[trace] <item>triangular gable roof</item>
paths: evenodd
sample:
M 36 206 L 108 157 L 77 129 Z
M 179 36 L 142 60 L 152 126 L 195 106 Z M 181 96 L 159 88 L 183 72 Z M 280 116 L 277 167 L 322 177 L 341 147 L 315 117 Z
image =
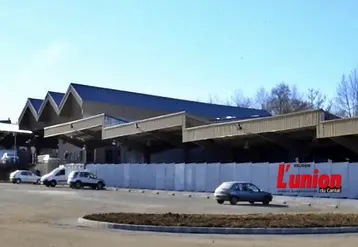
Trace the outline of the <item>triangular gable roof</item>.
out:
M 240 118 L 249 118 L 253 116 L 258 117 L 265 117 L 270 115 L 267 111 L 249 108 L 238 107 L 206 103 L 172 98 L 138 93 L 91 86 L 72 83 L 71 86 L 78 94 L 83 101 L 91 101 L 117 105 L 127 105 L 141 108 L 165 111 L 166 112 L 176 112 L 185 111 L 190 114 L 208 118 L 223 118 L 229 116 Z
M 27 110 L 31 110 L 30 111 L 36 120 L 37 122 L 38 118 L 38 112 L 40 109 L 43 102 L 43 100 L 42 99 L 28 98 L 24 107 L 19 117 L 18 122 L 20 123 L 25 114 Z
M 21 122 L 24 115 L 27 109 L 30 109 L 36 121 L 38 121 L 47 103 L 50 103 L 51 106 L 55 112 L 59 115 L 68 97 L 72 94 L 80 105 L 82 104 L 82 101 L 75 90 L 73 89 L 71 85 L 70 85 L 66 93 L 66 94 L 58 92 L 54 92 L 50 91 L 48 92 L 43 100 L 41 99 L 36 99 L 30 98 L 27 100 L 22 112 L 20 115 L 19 119 L 19 123 Z
M 82 100 L 81 98 L 75 89 L 73 88 L 72 83 L 71 83 L 68 88 L 68 89 L 64 95 L 59 105 L 59 111 L 61 112 L 67 100 L 70 95 L 73 95 L 79 105 L 82 106 Z
M 43 100 L 42 99 L 28 98 L 29 101 L 34 108 L 36 112 L 37 114 L 43 102 Z
M 37 120 L 40 119 L 41 115 L 42 115 L 45 108 L 46 104 L 49 104 L 56 113 L 57 114 L 59 114 L 59 105 L 62 99 L 65 94 L 62 93 L 49 91 L 46 95 L 45 98 L 42 103 L 39 110 L 38 111 L 38 116 Z
M 56 104 L 57 106 L 57 108 L 60 104 L 65 94 L 64 93 L 56 92 L 49 91 L 48 93 L 52 98 Z

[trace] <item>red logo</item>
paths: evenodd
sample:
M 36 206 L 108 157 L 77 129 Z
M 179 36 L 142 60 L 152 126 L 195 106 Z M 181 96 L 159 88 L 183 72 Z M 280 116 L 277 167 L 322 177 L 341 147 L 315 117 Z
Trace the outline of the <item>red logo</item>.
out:
M 290 169 L 291 165 L 289 164 L 279 164 L 277 178 L 277 188 L 282 190 L 283 189 L 295 190 L 302 189 L 318 189 L 318 192 L 325 193 L 341 193 L 341 181 L 342 179 L 340 174 L 330 174 L 330 175 L 323 173 L 320 174 L 319 170 L 317 168 L 313 169 L 313 173 L 302 173 L 298 174 L 294 173 L 289 173 Z M 310 164 L 295 164 L 295 167 L 299 167 L 303 168 L 306 167 L 310 167 Z M 284 174 L 289 172 L 288 181 L 284 181 Z

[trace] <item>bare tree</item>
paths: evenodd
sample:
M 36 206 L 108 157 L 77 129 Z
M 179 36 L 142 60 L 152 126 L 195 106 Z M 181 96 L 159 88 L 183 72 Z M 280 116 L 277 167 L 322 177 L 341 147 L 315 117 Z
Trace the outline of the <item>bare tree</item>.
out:
M 326 103 L 325 111 L 330 112 L 334 111 L 333 110 L 334 101 L 331 99 Z
M 326 103 L 327 97 L 328 96 L 324 95 L 317 90 L 312 88 L 311 87 L 308 91 L 307 97 L 310 104 L 313 109 L 319 109 L 324 108 L 324 104 Z
M 358 78 L 357 69 L 353 69 L 348 76 L 343 75 L 340 82 L 337 87 L 336 93 L 337 93 L 335 100 L 335 109 L 338 115 L 345 117 L 354 117 L 358 116 Z
M 216 95 L 214 95 L 210 94 L 207 102 L 211 104 L 220 104 L 222 103 L 222 99 L 221 101 L 220 98 Z
M 304 97 L 304 94 L 299 92 L 296 85 L 293 85 L 290 90 L 291 90 L 290 101 L 290 108 L 289 112 L 294 112 L 311 109 L 310 103 L 306 101 Z
M 271 89 L 271 93 L 269 97 L 267 110 L 273 114 L 273 115 L 282 114 L 300 111 L 309 109 L 310 107 L 309 102 L 305 101 L 303 95 L 299 93 L 296 86 L 292 86 L 292 89 L 287 83 L 282 82 Z
M 268 108 L 269 101 L 270 99 L 270 95 L 265 88 L 261 87 L 256 93 L 255 100 L 255 107 L 256 107 L 263 110 L 267 110 Z
M 228 105 L 232 105 L 240 107 L 244 107 L 249 108 L 247 107 L 252 107 L 253 105 L 252 99 L 249 98 L 244 96 L 241 90 L 236 90 L 234 94 L 231 97 L 230 102 L 229 100 Z

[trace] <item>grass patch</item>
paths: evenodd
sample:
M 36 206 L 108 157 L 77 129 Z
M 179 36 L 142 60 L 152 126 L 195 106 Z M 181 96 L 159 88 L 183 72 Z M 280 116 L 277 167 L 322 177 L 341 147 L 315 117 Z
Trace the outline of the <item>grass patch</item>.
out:
M 358 214 L 328 213 L 299 213 L 295 214 L 291 213 L 279 214 L 258 214 L 236 215 L 193 214 L 182 214 L 172 213 L 159 214 L 120 213 L 110 213 L 86 215 L 84 218 L 90 220 L 122 224 L 142 225 L 165 226 L 179 226 L 202 227 L 226 227 L 249 228 L 285 228 L 308 227 L 331 227 L 354 226 L 358 226 Z

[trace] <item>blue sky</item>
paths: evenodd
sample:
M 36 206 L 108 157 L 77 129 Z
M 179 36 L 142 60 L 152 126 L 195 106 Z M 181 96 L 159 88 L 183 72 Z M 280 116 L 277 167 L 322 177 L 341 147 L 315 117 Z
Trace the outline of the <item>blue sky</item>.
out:
M 282 81 L 294 84 L 303 92 L 312 86 L 333 97 L 342 73 L 347 73 L 358 65 L 358 17 L 357 13 L 358 1 L 308 0 L 246 0 L 221 1 L 207 0 L 129 0 L 77 1 L 65 0 L 1 0 L 0 5 L 0 83 L 2 91 L 0 117 L 17 119 L 28 97 L 43 98 L 48 90 L 64 92 L 70 82 L 108 87 L 132 91 L 196 100 L 207 100 L 210 94 L 227 99 L 237 89 L 250 96 L 261 86 L 268 88 Z

